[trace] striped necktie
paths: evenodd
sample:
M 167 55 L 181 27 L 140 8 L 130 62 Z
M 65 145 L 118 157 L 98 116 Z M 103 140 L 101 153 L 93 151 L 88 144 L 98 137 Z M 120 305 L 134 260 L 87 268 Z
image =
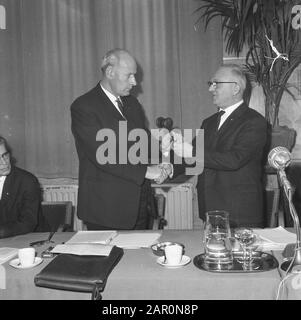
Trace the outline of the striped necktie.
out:
M 119 97 L 118 99 L 117 97 L 116 101 L 119 109 L 124 116 L 124 107 L 122 102 Z

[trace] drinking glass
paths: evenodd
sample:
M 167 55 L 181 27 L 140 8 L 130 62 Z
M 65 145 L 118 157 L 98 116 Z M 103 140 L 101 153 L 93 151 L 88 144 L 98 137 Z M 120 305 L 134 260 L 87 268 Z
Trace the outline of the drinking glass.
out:
M 244 269 L 251 266 L 251 265 L 253 258 L 252 259 L 253 252 L 256 248 L 255 243 L 257 238 L 255 233 L 254 232 L 251 228 L 238 228 L 234 230 L 234 236 L 239 242 L 243 251 L 243 254 L 242 261 Z
M 256 256 L 254 256 L 254 253 L 261 244 L 261 240 L 259 236 L 255 233 L 253 242 L 246 246 L 247 253 L 248 257 L 248 263 L 250 267 L 250 268 L 254 269 L 258 269 L 260 264 L 256 263 Z
M 217 211 L 210 211 L 206 213 L 206 221 L 204 227 L 204 234 L 205 256 L 205 262 L 209 268 L 216 269 L 229 269 L 233 263 L 232 248 L 230 238 L 231 238 L 231 234 L 229 222 L 229 213 L 225 211 L 215 210 Z

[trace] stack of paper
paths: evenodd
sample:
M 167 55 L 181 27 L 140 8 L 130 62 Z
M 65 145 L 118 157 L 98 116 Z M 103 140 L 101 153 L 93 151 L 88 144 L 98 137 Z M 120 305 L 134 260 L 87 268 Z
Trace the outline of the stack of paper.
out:
M 1 248 L 0 249 L 0 264 L 4 263 L 12 258 L 17 255 L 18 251 L 18 249 L 17 248 L 3 247 Z
M 286 246 L 288 244 L 297 242 L 296 241 L 296 235 L 293 233 L 286 230 L 283 227 L 279 226 L 281 227 L 274 228 L 258 229 L 254 230 L 260 237 L 260 250 L 264 251 L 267 250 L 283 250 Z
M 51 252 L 56 253 L 63 253 L 79 255 L 85 255 L 104 256 L 109 256 L 110 253 L 113 247 L 113 246 L 110 245 L 96 244 L 91 243 L 87 244 L 78 244 L 72 243 L 74 244 L 64 244 L 56 245 L 54 249 L 51 250 Z
M 107 230 L 109 231 L 79 231 L 69 240 L 64 244 L 57 245 L 51 252 L 56 253 L 63 253 L 79 255 L 87 255 L 108 256 L 111 251 L 113 246 L 109 244 L 113 238 L 117 236 L 117 231 Z
M 89 243 L 104 244 L 109 244 L 113 238 L 117 236 L 117 231 L 113 231 L 109 230 L 110 231 L 78 231 L 71 239 L 66 242 L 66 244 L 80 244 L 78 243 L 85 244 Z
M 161 235 L 161 233 L 147 232 L 140 233 L 138 232 L 131 232 L 129 233 L 122 233 L 118 234 L 118 236 L 112 240 L 110 244 L 113 245 L 126 249 L 130 249 L 147 248 L 149 247 L 156 242 Z
M 65 253 L 81 255 L 97 255 L 108 256 L 112 250 L 113 246 L 117 246 L 121 248 L 130 249 L 148 248 L 149 247 L 156 242 L 161 235 L 161 233 L 153 232 L 126 232 L 118 233 L 115 231 L 78 231 L 71 239 L 64 244 L 58 245 L 50 252 L 57 253 Z

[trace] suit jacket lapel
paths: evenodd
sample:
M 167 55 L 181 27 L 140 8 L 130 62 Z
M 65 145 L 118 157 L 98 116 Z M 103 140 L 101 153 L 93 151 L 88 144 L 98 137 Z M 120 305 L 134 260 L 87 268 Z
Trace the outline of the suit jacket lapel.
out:
M 12 190 L 11 187 L 13 179 L 14 171 L 13 167 L 12 166 L 11 172 L 6 178 L 4 183 L 3 188 L 1 200 L 1 204 L 3 208 L 8 206 L 10 198 L 11 198 L 11 194 Z
M 201 126 L 201 129 L 205 128 L 205 148 L 211 149 L 212 147 L 213 149 L 216 144 L 218 136 L 218 131 L 216 130 L 217 126 L 218 118 L 218 113 L 216 113 L 210 118 L 208 123 L 206 123 L 205 127 Z
M 104 92 L 99 84 L 94 88 L 97 90 L 97 94 L 102 103 L 103 107 L 105 108 L 105 112 L 111 114 L 112 117 L 117 119 L 118 121 L 122 121 L 126 120 L 119 112 L 108 97 Z
M 131 129 L 144 128 L 144 123 L 142 126 L 141 122 L 141 118 L 138 117 L 136 113 L 136 109 L 129 103 L 129 99 L 127 97 L 123 97 L 122 100 L 124 110 L 124 114 L 128 123 L 128 129 L 131 130 Z
M 124 108 L 124 118 L 115 107 L 111 101 L 104 92 L 99 84 L 95 87 L 97 94 L 98 100 L 99 98 L 102 103 L 105 113 L 109 114 L 118 121 L 128 121 L 128 129 L 141 127 L 141 125 L 137 116 L 132 110 L 131 106 L 128 102 L 128 101 L 127 97 L 122 97 L 121 100 L 123 104 Z
M 233 111 L 220 128 L 217 133 L 218 133 L 218 137 L 219 136 L 225 132 L 228 128 L 232 126 L 233 121 L 234 121 L 242 116 L 241 115 L 246 111 L 247 107 L 248 108 L 245 103 L 242 103 L 238 108 Z

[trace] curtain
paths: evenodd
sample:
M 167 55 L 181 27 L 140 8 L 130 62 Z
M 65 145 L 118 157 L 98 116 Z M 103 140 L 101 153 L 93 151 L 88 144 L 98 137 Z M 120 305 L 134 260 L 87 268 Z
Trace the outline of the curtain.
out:
M 13 145 L 19 164 L 39 177 L 77 177 L 78 163 L 74 142 L 71 130 L 70 106 L 74 99 L 94 86 L 101 79 L 100 64 L 101 59 L 108 50 L 116 47 L 125 48 L 131 52 L 138 62 L 138 86 L 133 91 L 143 106 L 151 129 L 156 127 L 155 121 L 158 116 L 171 116 L 175 125 L 181 128 L 198 128 L 203 118 L 214 112 L 206 82 L 222 61 L 222 41 L 219 22 L 213 23 L 205 33 L 203 26 L 193 28 L 198 16 L 193 12 L 201 3 L 194 0 L 30 0 L 0 0 L 0 4 L 5 5 L 8 13 L 7 30 L 1 30 L 1 64 L 5 64 L 5 71 L 1 76 L 1 99 L 4 91 L 4 109 L 1 108 L 0 133 L 6 136 Z
M 0 0 L 0 4 L 5 8 L 6 29 L 0 29 L 0 116 L 0 135 L 4 136 L 9 141 L 15 155 L 17 155 L 18 161 L 23 166 L 25 162 L 25 121 L 24 98 L 23 64 L 22 53 L 23 51 L 21 35 L 22 24 L 20 0 Z

